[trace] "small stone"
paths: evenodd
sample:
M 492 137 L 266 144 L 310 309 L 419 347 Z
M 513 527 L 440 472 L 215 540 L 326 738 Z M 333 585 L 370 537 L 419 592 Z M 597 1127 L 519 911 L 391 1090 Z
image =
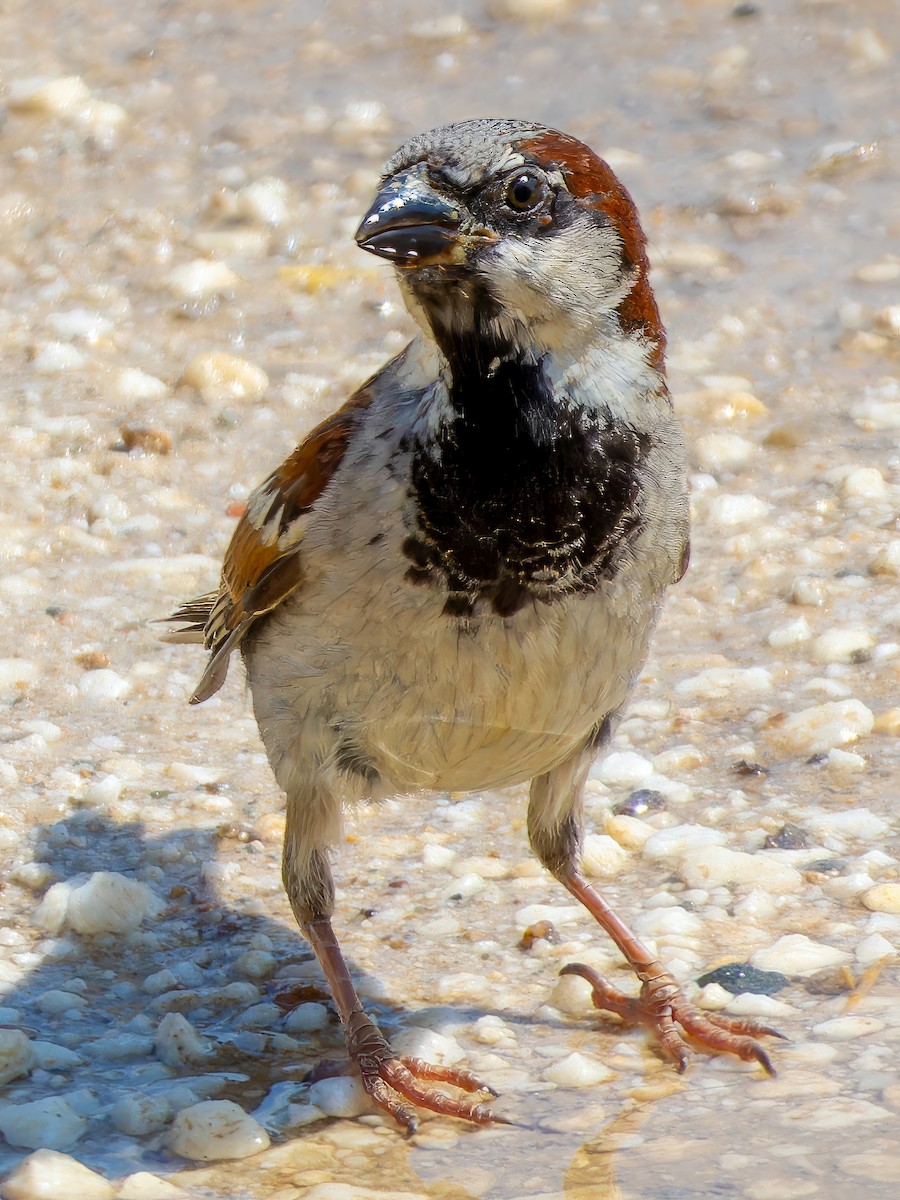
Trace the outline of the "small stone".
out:
M 588 876 L 594 878 L 612 878 L 621 871 L 628 861 L 628 852 L 609 835 L 589 834 L 584 838 L 581 859 L 583 869 Z
M 138 450 L 148 454 L 167 455 L 172 451 L 172 438 L 164 429 L 138 424 L 125 424 L 120 427 L 120 436 L 125 449 L 129 451 Z
M 895 945 L 879 933 L 873 933 L 857 945 L 855 954 L 857 962 L 863 967 L 895 957 L 897 953 Z
M 353 1118 L 372 1111 L 372 1103 L 359 1078 L 355 1076 L 338 1076 L 314 1082 L 309 1089 L 309 1102 L 327 1115 L 334 1117 Z
M 208 1100 L 191 1106 L 178 1113 L 173 1124 L 168 1143 L 171 1150 L 180 1157 L 193 1161 L 210 1161 L 243 1159 L 266 1149 L 271 1142 L 264 1128 L 251 1116 L 230 1100 Z
M 719 967 L 698 978 L 697 983 L 702 987 L 716 983 L 733 994 L 748 992 L 760 995 L 772 995 L 786 987 L 789 982 L 786 976 L 778 972 L 766 972 L 753 967 L 748 963 L 730 963 Z
M 892 540 L 874 556 L 869 567 L 870 573 L 874 575 L 882 575 L 896 578 L 900 576 L 900 540 Z
M 827 753 L 832 747 L 846 745 L 871 732 L 874 726 L 874 716 L 868 708 L 855 698 L 824 703 L 790 715 L 770 730 L 771 739 L 780 748 L 787 752 L 811 755 Z
M 72 1108 L 63 1096 L 53 1096 L 23 1104 L 8 1104 L 0 1110 L 0 1131 L 11 1145 L 33 1149 L 65 1150 L 76 1143 L 87 1129 L 87 1120 Z
M 81 696 L 90 701 L 99 704 L 119 700 L 129 693 L 131 689 L 130 683 L 116 672 L 110 669 L 99 669 L 89 671 L 79 680 L 78 689 Z
M 546 1080 L 560 1087 L 573 1088 L 585 1088 L 606 1082 L 615 1077 L 615 1072 L 600 1060 L 575 1052 L 550 1067 L 544 1072 Z
M 678 872 L 689 887 L 707 889 L 744 883 L 755 884 L 776 893 L 795 892 L 803 886 L 803 876 L 794 868 L 763 855 L 731 850 L 723 846 L 710 845 L 685 851 L 681 859 Z
M 727 837 L 722 831 L 704 826 L 689 824 L 682 824 L 654 832 L 644 845 L 644 856 L 652 860 L 678 859 L 687 851 L 700 847 L 709 847 L 722 845 Z
M 650 789 L 642 788 L 633 792 L 625 799 L 615 804 L 611 810 L 614 815 L 620 815 L 630 817 L 637 817 L 647 813 L 664 811 L 666 807 L 666 798 L 661 792 Z
M 847 952 L 825 944 L 816 942 L 802 934 L 789 934 L 779 939 L 772 945 L 755 952 L 750 959 L 751 965 L 761 970 L 778 972 L 788 976 L 808 976 L 825 968 L 840 966 L 851 961 L 851 955 Z
M 812 656 L 816 661 L 828 663 L 850 661 L 855 657 L 868 651 L 875 645 L 875 638 L 866 630 L 845 628 L 828 631 L 814 640 L 812 646 Z
M 169 1012 L 162 1019 L 156 1031 L 155 1040 L 155 1050 L 158 1058 L 168 1066 L 174 1068 L 200 1063 L 211 1054 L 211 1043 L 199 1033 L 181 1013 Z M 275 1005 L 276 1015 L 280 1015 Z
M 56 930 L 64 923 L 69 928 L 84 935 L 121 934 L 138 929 L 144 921 L 160 915 L 164 909 L 164 905 L 148 886 L 114 872 L 95 872 L 84 883 L 74 886 L 68 883 L 55 884 L 47 893 L 36 913 L 37 922 L 50 930 L 61 911 L 62 919 Z
M 849 499 L 877 500 L 885 497 L 888 493 L 888 488 L 882 473 L 876 468 L 860 467 L 852 470 L 844 477 L 841 487 L 842 495 Z
M 884 1021 L 869 1016 L 859 1015 L 850 1015 L 831 1019 L 813 1026 L 812 1032 L 819 1037 L 829 1041 L 847 1041 L 862 1037 L 871 1037 L 882 1031 L 885 1027 Z
M 51 1149 L 40 1149 L 24 1159 L 12 1172 L 2 1185 L 3 1200 L 113 1200 L 115 1189 L 105 1178 L 87 1168 L 70 1156 Z
M 36 1007 L 42 1012 L 49 1015 L 56 1015 L 86 1007 L 87 1002 L 83 996 L 57 989 L 51 989 L 41 994 L 36 1001 Z
M 248 950 L 239 955 L 234 964 L 235 968 L 242 976 L 254 980 L 266 979 L 272 975 L 277 964 L 277 959 L 272 953 L 262 950 Z
M 299 1005 L 286 1015 L 284 1022 L 284 1029 L 290 1034 L 311 1032 L 326 1028 L 330 1021 L 329 1010 L 325 1005 L 317 1002 L 307 1002 Z
M 146 1172 L 139 1172 L 125 1178 L 119 1185 L 115 1200 L 190 1200 L 189 1194 L 180 1188 L 159 1177 Z
M 230 400 L 251 400 L 259 398 L 269 388 L 269 378 L 259 367 L 245 359 L 223 352 L 211 352 L 196 356 L 185 370 L 182 380 L 184 384 L 195 387 L 207 402 L 218 402 Z
M 197 300 L 211 295 L 231 293 L 240 283 L 239 277 L 224 263 L 202 259 L 197 259 L 174 268 L 166 277 L 167 286 L 176 295 L 187 300 Z
M 30 1040 L 22 1030 L 0 1028 L 0 1086 L 29 1073 L 34 1065 L 34 1054 Z
M 747 464 L 759 451 L 756 444 L 734 433 L 717 431 L 700 437 L 694 444 L 694 451 L 698 465 L 704 470 L 713 474 L 735 470 Z
M 120 400 L 132 403 L 148 403 L 160 400 L 170 394 L 170 388 L 162 380 L 137 368 L 127 368 L 120 371 L 116 377 L 115 384 L 115 391 Z
M 652 761 L 632 751 L 614 751 L 607 755 L 591 772 L 591 777 L 598 779 L 608 787 L 635 787 L 654 773 Z
M 871 911 L 889 913 L 900 913 L 900 883 L 887 882 L 885 883 L 877 884 L 864 893 L 861 898 L 864 905 Z

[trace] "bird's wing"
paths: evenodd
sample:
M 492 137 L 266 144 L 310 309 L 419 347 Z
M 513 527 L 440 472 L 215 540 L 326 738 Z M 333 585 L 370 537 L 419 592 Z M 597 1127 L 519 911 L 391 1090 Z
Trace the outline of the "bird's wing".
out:
M 166 620 L 183 626 L 169 637 L 174 641 L 202 641 L 212 655 L 190 703 L 199 703 L 212 696 L 224 682 L 231 652 L 238 646 L 254 622 L 280 604 L 303 583 L 302 542 L 308 515 L 340 466 L 354 430 L 373 397 L 371 381 L 356 392 L 344 406 L 314 429 L 286 460 L 252 494 L 226 551 L 219 590 L 188 602 Z

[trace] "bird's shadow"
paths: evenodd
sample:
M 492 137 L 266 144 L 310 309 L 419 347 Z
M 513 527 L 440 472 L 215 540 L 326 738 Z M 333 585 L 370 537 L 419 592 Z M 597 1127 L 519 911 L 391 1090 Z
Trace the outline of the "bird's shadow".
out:
M 78 812 L 32 832 L 34 860 L 48 865 L 54 879 L 66 881 L 109 870 L 148 884 L 165 905 L 164 912 L 129 933 L 85 937 L 66 928 L 54 933 L 31 928 L 13 930 L 11 961 L 40 960 L 0 995 L 0 1027 L 23 1029 L 31 1039 L 66 1048 L 78 1057 L 61 1066 L 40 1066 L 0 1087 L 0 1107 L 61 1095 L 88 1118 L 87 1131 L 71 1150 L 81 1161 L 108 1174 L 160 1169 L 184 1166 L 165 1149 L 165 1137 L 124 1133 L 115 1107 L 136 1093 L 150 1094 L 180 1078 L 203 1094 L 236 1100 L 245 1110 L 253 1110 L 275 1091 L 301 1094 L 309 1081 L 347 1062 L 343 1035 L 313 953 L 294 925 L 285 900 L 283 919 L 225 903 L 207 880 L 209 864 L 220 854 L 261 853 L 250 831 L 236 831 L 247 841 L 222 847 L 222 830 L 192 827 L 152 837 L 141 821 L 119 823 L 97 810 Z M 406 1024 L 430 1027 L 448 1020 L 447 1006 L 410 1010 L 381 996 L 383 985 L 350 962 L 350 970 L 364 998 L 374 991 L 380 999 L 365 1004 L 389 1037 Z M 209 1046 L 209 1054 L 193 1062 L 166 1066 L 153 1047 L 160 1022 L 171 1012 L 182 1013 Z M 286 1037 L 285 1024 L 293 1007 L 310 999 L 326 1004 L 330 1018 L 325 1028 Z M 260 947 L 276 961 L 273 975 L 249 979 L 240 956 Z M 9 1169 L 29 1151 L 0 1144 L 0 1174 Z M 472 1023 L 489 1010 L 473 1005 L 452 1008 L 453 1021 Z M 248 1007 L 274 1001 L 260 1023 L 244 1023 Z M 525 1024 L 534 1019 L 525 1014 L 507 1013 L 506 1021 Z M 255 862 L 253 872 L 277 871 L 277 863 Z M 60 1006 L 58 992 L 72 995 L 71 1007 Z M 36 897 L 28 896 L 18 908 L 36 907 Z

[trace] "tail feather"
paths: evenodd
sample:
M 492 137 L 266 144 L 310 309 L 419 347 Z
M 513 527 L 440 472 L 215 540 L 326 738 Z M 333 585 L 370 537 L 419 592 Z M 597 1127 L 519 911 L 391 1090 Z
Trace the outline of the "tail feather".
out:
M 183 627 L 168 630 L 162 635 L 164 640 L 171 643 L 205 643 L 207 626 L 215 603 L 218 598 L 218 593 L 209 593 L 186 603 L 172 614 L 159 620 L 160 624 L 179 625 Z

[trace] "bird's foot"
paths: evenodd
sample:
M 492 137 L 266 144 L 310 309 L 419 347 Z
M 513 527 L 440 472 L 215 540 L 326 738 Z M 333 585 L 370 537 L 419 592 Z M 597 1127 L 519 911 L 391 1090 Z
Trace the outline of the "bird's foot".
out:
M 419 1058 L 394 1055 L 390 1045 L 363 1011 L 357 1010 L 352 1014 L 348 1036 L 348 1045 L 351 1059 L 357 1064 L 365 1090 L 376 1105 L 395 1119 L 411 1135 L 417 1130 L 416 1107 L 480 1124 L 508 1123 L 505 1118 L 495 1115 L 488 1105 L 478 1102 L 477 1093 L 498 1094 L 472 1074 L 461 1069 L 433 1064 Z M 437 1083 L 450 1085 L 464 1094 L 454 1096 L 432 1085 Z
M 687 1047 L 677 1026 L 693 1041 L 712 1052 L 732 1054 L 745 1061 L 757 1061 L 771 1076 L 776 1073 L 769 1056 L 756 1039 L 765 1036 L 784 1038 L 778 1030 L 752 1018 L 733 1017 L 718 1013 L 705 1012 L 688 1002 L 672 976 L 654 963 L 644 979 L 639 997 L 630 997 L 611 985 L 593 969 L 583 964 L 573 963 L 564 967 L 561 973 L 579 975 L 591 985 L 594 1007 L 616 1014 L 628 1023 L 647 1025 L 658 1039 L 665 1055 L 674 1062 L 681 1073 L 687 1066 Z

